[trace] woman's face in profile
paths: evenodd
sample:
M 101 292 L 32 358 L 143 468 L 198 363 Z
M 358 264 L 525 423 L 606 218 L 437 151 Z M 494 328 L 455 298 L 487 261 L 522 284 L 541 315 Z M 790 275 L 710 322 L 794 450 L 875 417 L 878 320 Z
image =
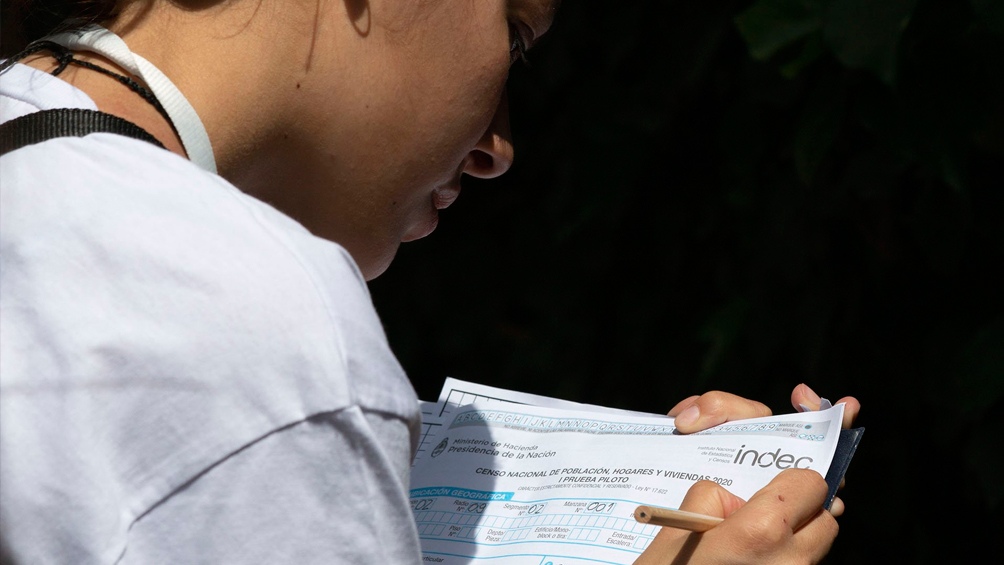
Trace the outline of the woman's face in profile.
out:
M 369 280 L 387 268 L 401 242 L 422 238 L 436 228 L 439 212 L 459 196 L 461 174 L 490 178 L 506 172 L 513 158 L 504 91 L 511 63 L 550 27 L 558 0 L 389 0 L 345 1 L 352 24 L 332 31 L 343 34 L 341 44 L 313 45 L 325 58 L 315 57 L 313 71 L 304 77 L 304 89 L 314 89 L 303 119 L 308 139 L 321 139 L 315 147 L 324 150 L 302 169 L 320 173 L 312 178 L 287 180 L 297 184 L 301 208 L 290 213 L 317 234 L 341 243 L 350 251 Z M 304 199 L 303 190 L 317 192 Z

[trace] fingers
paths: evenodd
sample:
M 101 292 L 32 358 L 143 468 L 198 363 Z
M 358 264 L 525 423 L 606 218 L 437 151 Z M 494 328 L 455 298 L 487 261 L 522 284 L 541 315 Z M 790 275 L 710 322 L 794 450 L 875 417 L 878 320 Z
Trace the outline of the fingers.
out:
M 820 409 L 821 401 L 821 397 L 812 390 L 808 385 L 801 383 L 794 388 L 791 395 L 791 401 L 794 408 L 798 411 L 814 411 Z
M 838 404 L 842 403 L 845 405 L 843 417 L 842 427 L 846 429 L 851 427 L 853 423 L 860 411 L 861 407 L 860 403 L 855 397 L 844 397 L 837 401 Z
M 679 509 L 726 518 L 724 522 L 704 533 L 693 533 L 673 528 L 663 528 L 635 564 L 666 563 L 818 563 L 826 556 L 838 532 L 836 519 L 822 508 L 827 489 L 822 476 L 811 470 L 791 469 L 782 472 L 746 503 L 713 482 L 703 481 L 693 484 Z
M 830 550 L 839 532 L 839 525 L 832 514 L 824 510 L 820 510 L 817 514 L 796 533 L 794 537 L 795 541 L 796 553 L 809 558 L 811 563 L 817 563 L 823 560 Z
M 824 479 L 818 472 L 805 469 L 788 469 L 780 473 L 766 486 L 756 493 L 744 507 L 746 512 L 754 512 L 782 517 L 784 522 L 793 532 L 799 529 L 821 511 L 827 495 L 827 486 Z
M 669 416 L 674 417 L 678 416 L 683 410 L 691 405 L 701 397 L 698 395 L 693 395 L 676 404 L 668 413 Z
M 678 563 L 685 563 L 699 547 L 703 535 L 676 528 L 663 527 L 639 559 L 635 561 L 635 565 Z M 681 510 L 719 517 L 727 517 L 743 505 L 744 501 L 712 481 L 699 481 L 690 488 L 680 506 Z
M 667 414 L 675 418 L 675 425 L 681 433 L 694 433 L 727 422 L 740 419 L 770 416 L 772 412 L 765 404 L 720 391 L 713 391 L 700 395 L 691 396 L 675 405 Z M 821 399 L 810 387 L 803 383 L 796 386 L 791 395 L 791 401 L 796 410 L 816 410 L 820 408 Z M 846 396 L 836 402 L 844 405 L 842 427 L 847 428 L 851 427 L 861 408 L 860 402 L 854 397 Z
M 792 406 L 797 410 L 802 411 L 803 407 L 812 410 L 819 410 L 821 399 L 810 387 L 803 383 L 796 386 L 792 392 L 791 399 Z M 842 398 L 835 403 L 838 404 L 844 404 L 844 410 L 842 427 L 847 429 L 851 427 L 861 408 L 860 403 L 856 398 L 848 396 Z
M 731 394 L 719 391 L 712 391 L 699 396 L 693 396 L 679 403 L 668 414 L 675 417 L 675 426 L 682 433 L 691 433 L 703 430 L 726 422 L 740 419 L 770 416 L 772 412 L 766 405 Z
M 740 549 L 747 554 L 770 555 L 782 562 L 797 555 L 816 563 L 827 554 L 838 532 L 839 528 L 833 515 L 822 508 L 828 487 L 820 474 L 812 470 L 790 469 L 779 474 L 765 487 L 759 491 L 716 530 L 728 524 L 738 526 L 731 535 L 736 536 Z M 728 533 L 723 529 L 722 534 Z
M 842 516 L 845 510 L 845 505 L 839 497 L 834 497 L 834 498 L 829 509 L 830 514 L 835 517 Z
M 746 503 L 743 499 L 733 494 L 720 485 L 710 480 L 697 481 L 689 490 L 682 501 L 679 509 L 686 511 L 717 517 L 727 518 Z

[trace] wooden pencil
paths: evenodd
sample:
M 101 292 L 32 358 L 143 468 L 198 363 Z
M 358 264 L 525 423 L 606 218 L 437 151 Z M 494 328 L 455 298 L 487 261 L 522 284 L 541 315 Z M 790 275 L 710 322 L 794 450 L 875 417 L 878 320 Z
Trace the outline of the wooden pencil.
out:
M 638 522 L 660 526 L 684 529 L 695 532 L 703 532 L 709 530 L 721 522 L 722 518 L 684 511 L 665 508 L 642 505 L 637 507 L 634 513 L 635 518 Z

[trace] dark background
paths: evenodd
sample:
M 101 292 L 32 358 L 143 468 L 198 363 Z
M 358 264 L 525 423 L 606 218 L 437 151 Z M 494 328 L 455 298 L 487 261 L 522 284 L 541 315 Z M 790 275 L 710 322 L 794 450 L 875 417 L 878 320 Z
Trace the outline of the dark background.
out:
M 763 401 L 779 413 L 789 411 L 789 392 L 803 381 L 832 401 L 850 393 L 864 404 L 858 423 L 868 429 L 848 474 L 841 533 L 826 563 L 957 563 L 994 550 L 1004 529 L 1004 305 L 1001 266 L 1004 255 L 1004 0 L 867 0 L 651 1 L 565 0 L 549 37 L 512 74 L 510 97 L 517 160 L 510 173 L 494 181 L 470 181 L 433 236 L 403 247 L 395 264 L 370 286 L 393 346 L 423 399 L 435 399 L 445 376 L 586 402 L 660 413 L 688 395 L 718 388 Z

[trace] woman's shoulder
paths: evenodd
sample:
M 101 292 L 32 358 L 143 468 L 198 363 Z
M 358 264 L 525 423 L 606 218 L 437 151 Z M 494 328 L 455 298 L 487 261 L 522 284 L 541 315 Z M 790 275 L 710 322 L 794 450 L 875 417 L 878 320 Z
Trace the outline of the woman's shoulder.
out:
M 20 63 L 14 63 L 0 72 L 0 122 L 4 122 L 31 112 L 60 108 L 76 108 L 97 110 L 97 106 L 87 94 L 59 78 L 50 74 Z
M 4 155 L 0 191 L 6 284 L 20 286 L 19 296 L 49 311 L 53 327 L 70 313 L 115 322 L 98 326 L 87 335 L 100 343 L 127 342 L 137 326 L 157 325 L 156 335 L 169 337 L 162 343 L 149 339 L 148 348 L 171 347 L 202 368 L 236 362 L 220 353 L 233 351 L 236 358 L 260 355 L 272 364 L 290 363 L 289 372 L 326 372 L 330 396 L 359 398 L 350 389 L 371 383 L 382 389 L 401 389 L 390 385 L 407 381 L 389 348 L 363 278 L 351 256 L 338 244 L 317 238 L 288 216 L 183 158 L 143 141 L 112 134 L 93 134 L 84 138 L 57 138 Z M 72 281 L 59 292 L 48 293 L 53 280 Z M 337 369 L 345 374 L 345 384 L 330 378 Z M 412 406 L 395 401 L 391 411 L 408 410 Z M 46 75 L 28 72 L 30 80 L 47 81 Z M 308 388 L 318 383 L 307 377 Z M 45 100 L 52 98 L 49 83 Z
M 237 334 L 244 349 L 301 354 L 305 343 L 317 343 L 309 358 L 328 357 L 327 364 L 344 366 L 346 356 L 367 355 L 379 360 L 390 355 L 365 283 L 350 255 L 337 244 L 319 239 L 274 208 L 241 192 L 222 178 L 206 172 L 182 158 L 144 142 L 109 134 L 97 134 L 82 138 L 62 138 L 27 147 L 4 156 L 0 202 L 5 265 L 24 267 L 5 270 L 5 283 L 23 279 L 23 292 L 32 295 L 36 304 L 48 305 L 68 297 L 66 290 L 89 297 L 86 302 L 73 302 L 76 310 L 114 301 L 119 323 L 104 329 L 123 332 L 132 323 L 153 323 L 184 338 L 195 349 L 223 340 L 232 350 Z M 53 280 L 70 281 L 62 292 L 40 297 Z
M 43 478 L 62 482 L 74 493 L 109 483 L 121 494 L 120 507 L 142 512 L 231 454 L 307 418 L 355 406 L 397 415 L 403 421 L 415 420 L 415 395 L 387 344 L 363 280 L 350 256 L 338 244 L 321 240 L 278 211 L 180 157 L 145 142 L 105 133 L 83 138 L 61 138 L 21 149 L 3 157 L 0 205 L 3 341 L 5 410 L 21 415 L 20 428 L 34 430 L 27 443 L 65 446 L 27 455 L 35 468 L 53 469 Z M 106 514 L 85 516 L 116 527 L 122 514 L 111 502 L 84 508 Z M 37 492 L 35 477 L 17 476 L 22 492 Z M 61 453 L 88 453 L 87 463 L 66 462 Z M 47 436 L 52 430 L 74 430 L 71 434 Z M 10 394 L 56 390 L 62 394 Z

